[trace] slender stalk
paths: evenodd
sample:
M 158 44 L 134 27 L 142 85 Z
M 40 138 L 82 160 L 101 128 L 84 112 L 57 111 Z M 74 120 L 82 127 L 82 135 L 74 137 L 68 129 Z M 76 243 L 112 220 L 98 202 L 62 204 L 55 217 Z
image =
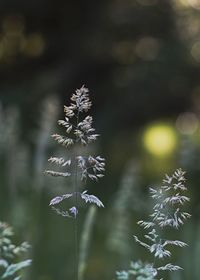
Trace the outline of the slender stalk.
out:
M 75 248 L 74 253 L 74 271 L 75 279 L 79 280 L 78 279 L 78 218 L 77 216 L 74 220 L 74 250 Z M 76 198 L 75 197 L 76 203 L 77 206 L 77 198 Z M 77 197 L 77 194 L 76 196 Z
M 75 248 L 74 253 L 74 274 L 75 278 L 73 278 L 78 280 L 78 218 L 79 217 L 75 216 L 74 221 L 74 250 Z M 75 207 L 77 207 L 78 198 L 77 197 L 77 180 L 78 182 L 77 178 L 78 174 L 77 173 L 77 166 L 76 164 L 75 175 L 74 187 L 75 197 Z
M 74 271 L 75 279 L 79 280 L 78 269 L 78 217 L 76 214 L 74 221 L 74 245 L 75 251 L 74 268 L 75 268 Z M 77 155 L 78 157 L 76 150 L 75 151 L 75 160 L 74 158 L 75 166 L 74 184 L 75 202 L 75 206 L 77 209 L 78 205 L 78 170 Z M 79 118 L 79 110 L 78 110 L 76 118 L 76 128 L 78 128 Z M 78 138 L 76 135 L 76 142 L 78 142 Z
M 79 259 L 78 276 L 79 280 L 84 280 L 84 277 L 86 269 L 88 254 L 89 247 L 91 239 L 92 230 L 93 228 L 96 215 L 97 211 L 96 213 L 97 208 L 96 207 L 92 205 L 89 209 L 86 216 L 80 240 Z

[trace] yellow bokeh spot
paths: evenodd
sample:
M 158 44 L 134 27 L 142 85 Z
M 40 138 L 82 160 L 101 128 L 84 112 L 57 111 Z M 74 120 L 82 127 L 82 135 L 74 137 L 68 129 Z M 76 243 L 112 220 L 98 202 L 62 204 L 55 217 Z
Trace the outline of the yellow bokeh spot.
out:
M 147 128 L 144 134 L 144 144 L 146 149 L 153 155 L 161 157 L 166 156 L 171 154 L 175 148 L 176 144 L 176 135 L 172 127 L 166 124 L 157 124 Z

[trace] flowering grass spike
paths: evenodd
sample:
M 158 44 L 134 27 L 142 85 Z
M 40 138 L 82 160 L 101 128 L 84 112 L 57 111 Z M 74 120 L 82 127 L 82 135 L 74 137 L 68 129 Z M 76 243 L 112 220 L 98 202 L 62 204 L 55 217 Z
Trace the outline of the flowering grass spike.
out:
M 171 252 L 169 248 L 171 246 L 185 247 L 187 244 L 181 241 L 177 240 L 167 240 L 161 236 L 162 230 L 166 227 L 172 227 L 176 229 L 183 225 L 185 220 L 191 216 L 188 212 L 184 212 L 183 207 L 185 203 L 189 201 L 189 198 L 184 194 L 187 190 L 185 183 L 185 172 L 180 169 L 177 169 L 172 176 L 165 175 L 162 186 L 158 189 L 150 188 L 150 193 L 152 198 L 155 202 L 153 208 L 153 212 L 150 216 L 150 220 L 146 222 L 147 221 L 139 221 L 138 224 L 149 231 L 144 236 L 147 241 L 145 242 L 141 241 L 137 236 L 134 236 L 136 242 L 147 249 L 155 258 L 163 259 L 171 256 Z M 179 266 L 169 263 L 159 267 L 154 267 L 158 273 L 160 271 L 167 271 L 165 270 L 173 271 L 183 269 Z
M 61 171 L 51 170 L 45 170 L 46 174 L 57 177 L 66 177 L 74 176 L 74 192 L 57 196 L 50 201 L 50 204 L 57 213 L 63 216 L 72 217 L 76 218 L 78 213 L 78 201 L 82 200 L 83 202 L 95 204 L 99 207 L 104 207 L 103 203 L 94 195 L 89 195 L 87 191 L 79 192 L 77 184 L 78 184 L 79 180 L 86 184 L 88 178 L 89 180 L 96 181 L 104 176 L 103 174 L 105 170 L 105 159 L 100 156 L 96 156 L 88 155 L 90 156 L 74 154 L 73 158 L 56 157 L 54 156 L 49 158 L 49 162 L 58 166 L 62 169 Z M 93 118 L 85 113 L 91 108 L 92 104 L 89 98 L 88 90 L 84 85 L 81 88 L 76 90 L 76 91 L 71 97 L 71 102 L 68 106 L 64 105 L 64 113 L 65 115 L 64 120 L 59 120 L 57 123 L 65 129 L 65 135 L 53 134 L 52 137 L 61 145 L 68 149 L 76 145 L 86 146 L 97 139 L 99 135 L 95 133 L 95 130 L 92 126 Z M 66 211 L 62 211 L 54 206 L 69 198 L 74 198 L 74 205 Z
M 184 204 L 190 200 L 186 195 L 187 188 L 186 185 L 185 172 L 178 168 L 171 176 L 166 175 L 160 188 L 150 188 L 150 195 L 154 202 L 153 211 L 149 216 L 149 221 L 144 221 L 142 220 L 137 223 L 147 231 L 142 240 L 136 236 L 134 236 L 135 241 L 150 252 L 152 256 L 152 262 L 148 262 L 147 264 L 140 262 L 132 262 L 129 270 L 125 271 L 117 272 L 117 279 L 120 280 L 122 279 L 127 280 L 133 279 L 142 280 L 157 280 L 155 279 L 164 280 L 159 277 L 161 271 L 174 271 L 182 269 L 180 266 L 169 263 L 161 265 L 159 260 L 163 261 L 166 258 L 171 257 L 172 253 L 170 248 L 173 246 L 182 247 L 188 246 L 185 242 L 178 240 L 169 240 L 164 237 L 164 228 L 173 228 L 177 230 L 183 225 L 186 219 L 190 218 L 190 214 L 184 211 Z M 158 261 L 160 265 L 157 265 Z

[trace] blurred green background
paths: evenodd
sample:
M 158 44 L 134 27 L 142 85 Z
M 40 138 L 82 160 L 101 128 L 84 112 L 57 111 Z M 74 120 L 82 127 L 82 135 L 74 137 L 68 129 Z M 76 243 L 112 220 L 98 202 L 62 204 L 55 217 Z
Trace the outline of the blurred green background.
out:
M 200 253 L 200 127 L 200 0 L 103 0 L 99 1 L 87 0 L 83 1 L 43 0 L 28 1 L 0 0 L 0 7 L 0 220 L 8 222 L 15 228 L 19 240 L 28 240 L 32 245 L 31 255 L 34 263 L 25 277 L 29 280 L 50 280 L 73 279 L 74 252 L 73 221 L 57 215 L 48 207 L 49 201 L 53 196 L 67 192 L 67 182 L 52 178 L 46 178 L 42 173 L 47 167 L 47 160 L 58 148 L 51 138 L 51 134 L 57 131 L 57 119 L 62 118 L 63 104 L 67 104 L 71 93 L 84 84 L 90 89 L 93 105 L 91 113 L 95 121 L 95 126 L 101 137 L 93 150 L 106 158 L 106 177 L 97 184 L 89 186 L 90 191 L 100 197 L 106 207 L 97 211 L 91 232 L 85 279 L 90 280 L 115 279 L 115 271 L 127 268 L 131 259 L 149 259 L 132 238 L 133 234 L 138 232 L 136 221 L 147 215 L 149 209 L 148 198 L 148 186 L 159 184 L 165 173 L 169 173 L 179 167 L 187 170 L 188 183 L 191 199 L 189 210 L 192 214 L 192 219 L 173 237 L 183 239 L 191 245 L 187 248 L 174 252 L 174 260 L 185 269 L 179 273 L 172 273 L 169 277 L 174 280 L 199 279 L 200 271 L 199 261 Z M 80 238 L 87 210 L 83 208 L 79 220 L 79 234 Z M 59 149 L 59 153 L 63 153 L 65 149 Z

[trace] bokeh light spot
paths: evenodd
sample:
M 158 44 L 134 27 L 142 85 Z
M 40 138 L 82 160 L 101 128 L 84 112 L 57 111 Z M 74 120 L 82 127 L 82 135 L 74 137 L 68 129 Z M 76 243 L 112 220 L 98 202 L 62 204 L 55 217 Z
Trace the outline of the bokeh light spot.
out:
M 200 1 L 198 0 L 175 0 L 176 5 L 180 7 L 182 6 L 183 7 L 187 7 L 185 8 L 191 7 L 195 9 L 200 9 Z
M 18 35 L 22 33 L 23 33 L 24 29 L 25 29 L 24 18 L 20 15 L 9 15 L 5 17 L 2 23 L 2 28 L 5 34 L 8 35 Z
M 160 45 L 158 40 L 152 37 L 143 37 L 137 42 L 136 46 L 135 51 L 138 57 L 139 57 L 144 60 L 151 61 L 155 59 L 157 57 Z
M 200 7 L 200 1 L 198 0 L 188 0 L 190 7 L 191 5 L 194 9 L 198 9 L 199 11 Z
M 36 57 L 42 55 L 44 51 L 45 47 L 45 41 L 43 35 L 39 33 L 34 33 L 28 36 L 27 36 L 26 40 L 24 44 L 24 52 L 27 56 Z
M 3 41 L 1 39 L 0 41 L 0 60 L 3 59 L 5 50 Z
M 154 5 L 158 3 L 158 0 L 137 0 L 138 3 L 145 6 L 150 6 Z
M 185 135 L 189 135 L 194 134 L 197 130 L 199 125 L 199 121 L 197 117 L 194 113 L 190 112 L 186 112 L 184 113 L 179 115 L 178 119 L 177 117 L 176 126 L 177 128 L 180 132 L 181 133 Z
M 150 153 L 156 156 L 160 156 L 161 157 L 166 156 L 172 153 L 176 146 L 176 135 L 174 129 L 170 126 L 166 124 L 156 124 L 147 128 L 144 134 L 144 139 L 143 137 L 145 147 Z
M 135 47 L 133 42 L 129 41 L 123 41 L 114 45 L 112 52 L 113 55 L 117 61 L 121 64 L 132 64 L 134 62 L 135 58 Z
M 191 49 L 191 54 L 192 56 L 195 60 L 196 61 L 199 63 L 200 63 L 200 41 L 198 41 L 194 43 Z

